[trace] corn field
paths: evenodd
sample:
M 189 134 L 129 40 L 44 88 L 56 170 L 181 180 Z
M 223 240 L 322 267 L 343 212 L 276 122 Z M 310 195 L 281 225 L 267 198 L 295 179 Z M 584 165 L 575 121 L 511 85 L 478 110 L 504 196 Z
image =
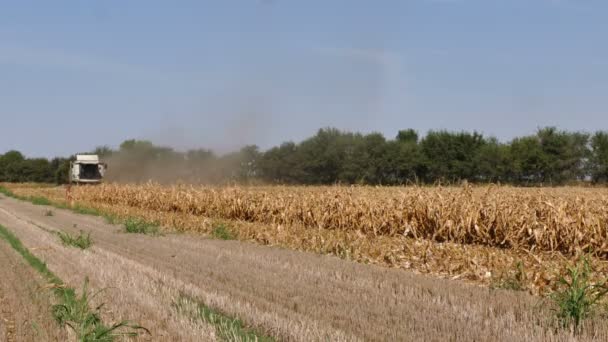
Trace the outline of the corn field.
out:
M 488 283 L 497 276 L 510 272 L 519 261 L 525 266 L 525 280 L 535 292 L 544 292 L 571 260 L 584 253 L 593 253 L 598 277 L 608 273 L 608 189 L 575 187 L 547 188 L 520 188 L 501 186 L 422 187 L 268 186 L 203 187 L 186 185 L 164 186 L 155 184 L 135 185 L 106 184 L 94 187 L 72 187 L 70 204 L 88 207 L 123 218 L 141 217 L 178 231 L 210 233 L 218 223 L 230 228 L 238 239 L 343 257 L 357 261 L 411 269 L 423 273 L 433 273 L 452 278 L 461 278 Z M 5 185 L 21 196 L 43 196 L 59 203 L 66 201 L 65 189 L 30 185 Z
M 574 254 L 578 249 L 608 256 L 608 191 L 601 189 L 567 188 L 545 189 L 528 189 L 505 187 L 416 187 L 394 188 L 352 187 L 205 187 L 177 186 L 169 187 L 149 184 L 140 186 L 130 185 L 108 185 L 76 188 L 74 194 L 75 200 L 170 213 L 182 213 L 203 217 L 278 225 L 299 225 L 307 228 L 351 231 L 370 236 L 403 236 L 440 242 L 454 242 L 464 244 L 476 244 L 496 247 L 534 249 Z

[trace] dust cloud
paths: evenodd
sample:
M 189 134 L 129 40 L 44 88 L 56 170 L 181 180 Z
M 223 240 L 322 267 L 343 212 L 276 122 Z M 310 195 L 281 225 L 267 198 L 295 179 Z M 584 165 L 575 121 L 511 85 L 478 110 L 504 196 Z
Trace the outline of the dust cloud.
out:
M 209 150 L 202 149 L 179 152 L 169 148 L 157 147 L 145 142 L 137 142 L 138 147 L 127 149 L 123 148 L 109 155 L 103 156 L 102 160 L 109 165 L 106 174 L 107 182 L 128 183 L 136 183 L 155 182 L 163 184 L 181 183 L 204 184 L 223 184 L 231 182 L 243 182 L 252 177 L 248 173 L 248 165 L 257 156 L 253 155 L 248 156 L 241 151 L 219 156 Z
M 141 139 L 153 141 L 155 145 L 140 144 L 131 148 L 124 148 L 104 158 L 108 164 L 107 180 L 119 182 L 144 182 L 150 180 L 163 183 L 183 182 L 192 183 L 220 183 L 255 179 L 255 163 L 263 156 L 263 151 L 287 141 L 301 141 L 315 134 L 319 128 L 330 127 L 358 131 L 378 131 L 378 117 L 386 108 L 387 98 L 402 85 L 394 80 L 401 77 L 400 55 L 383 48 L 383 39 L 372 31 L 367 38 L 353 37 L 348 45 L 337 47 L 285 47 L 274 35 L 253 37 L 258 41 L 268 41 L 273 43 L 272 55 L 252 47 L 242 56 L 226 56 L 224 62 L 233 66 L 231 72 L 214 77 L 205 75 L 193 84 L 200 87 L 200 95 L 188 88 L 187 103 L 180 103 L 163 109 L 164 116 L 158 121 L 158 127 L 141 133 Z M 263 28 L 273 20 L 280 20 L 273 11 L 263 11 L 259 14 L 260 36 L 265 34 Z M 263 1 L 265 7 L 276 7 L 276 1 Z M 256 144 L 260 150 L 243 147 Z

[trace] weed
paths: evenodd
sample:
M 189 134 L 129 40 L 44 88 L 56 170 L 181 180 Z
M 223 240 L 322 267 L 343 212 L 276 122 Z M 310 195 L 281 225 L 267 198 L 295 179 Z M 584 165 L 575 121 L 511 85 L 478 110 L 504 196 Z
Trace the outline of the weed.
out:
M 146 234 L 150 234 L 155 235 L 159 233 L 159 224 L 155 222 L 151 222 L 137 218 L 129 218 L 124 222 L 125 232 L 130 233 Z
M 68 233 L 61 232 L 57 232 L 57 234 L 61 240 L 64 245 L 76 247 L 82 249 L 86 249 L 92 245 L 92 241 L 90 237 L 90 233 L 85 235 L 81 230 L 78 236 L 74 236 Z
M 73 207 L 72 206 L 71 210 L 76 213 L 85 215 L 100 216 L 101 216 L 101 212 L 99 210 L 91 208 L 79 206 L 80 205 L 77 205 Z
M 199 320 L 210 324 L 215 327 L 219 339 L 224 341 L 259 342 L 271 342 L 275 341 L 272 337 L 266 336 L 252 329 L 246 327 L 242 321 L 224 314 L 205 305 L 186 295 L 181 294 L 173 304 L 178 313 L 188 316 L 192 319 Z
M 35 205 L 50 205 L 52 204 L 47 198 L 43 197 L 30 197 L 30 202 Z
M 132 324 L 127 321 L 120 322 L 108 327 L 103 324 L 100 317 L 100 312 L 104 304 L 101 304 L 92 309 L 91 301 L 98 295 L 104 291 L 103 289 L 94 293 L 89 293 L 88 288 L 88 278 L 86 278 L 80 296 L 76 296 L 73 292 L 69 293 L 65 291 L 61 304 L 57 304 L 52 307 L 52 312 L 54 317 L 61 325 L 66 326 L 73 330 L 78 336 L 80 341 L 113 341 L 115 337 L 123 336 L 128 337 L 133 337 L 138 335 L 137 330 L 143 330 L 149 333 L 148 330 L 140 326 Z M 127 331 L 118 331 L 123 328 L 127 328 Z
M 591 315 L 598 301 L 608 293 L 608 288 L 606 281 L 599 283 L 592 283 L 590 279 L 592 271 L 587 258 L 582 257 L 575 266 L 568 268 L 565 276 L 561 276 L 558 283 L 558 289 L 550 296 L 557 306 L 556 313 L 562 327 L 574 326 L 574 331 L 577 332 L 582 321 Z
M 217 224 L 219 225 L 215 226 L 211 233 L 212 236 L 217 239 L 226 240 L 234 240 L 235 238 L 231 231 L 223 224 Z
M 518 261 L 516 264 L 516 270 L 512 272 L 506 274 L 502 274 L 492 285 L 491 283 L 491 288 L 496 289 L 503 289 L 517 291 L 522 291 L 526 290 L 526 281 L 527 279 L 522 262 Z
M 47 210 L 44 212 L 44 216 L 50 217 L 54 216 L 54 212 L 51 210 Z

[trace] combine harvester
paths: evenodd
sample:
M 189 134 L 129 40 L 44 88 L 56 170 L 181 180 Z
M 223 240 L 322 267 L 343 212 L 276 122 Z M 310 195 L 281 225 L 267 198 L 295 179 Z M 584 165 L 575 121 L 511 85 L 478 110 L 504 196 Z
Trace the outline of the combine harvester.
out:
M 98 155 L 84 154 L 78 154 L 75 161 L 70 162 L 69 177 L 69 184 L 98 184 L 102 182 L 107 168 L 107 164 L 100 162 Z

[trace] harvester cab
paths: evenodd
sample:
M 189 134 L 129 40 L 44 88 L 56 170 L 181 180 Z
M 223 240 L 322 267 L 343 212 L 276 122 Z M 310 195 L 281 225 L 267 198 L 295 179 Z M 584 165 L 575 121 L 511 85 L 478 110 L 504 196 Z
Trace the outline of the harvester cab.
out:
M 71 162 L 70 165 L 69 177 L 70 183 L 83 184 L 97 184 L 102 182 L 107 166 L 105 163 L 100 162 L 98 155 L 80 154 L 76 156 L 76 160 Z

